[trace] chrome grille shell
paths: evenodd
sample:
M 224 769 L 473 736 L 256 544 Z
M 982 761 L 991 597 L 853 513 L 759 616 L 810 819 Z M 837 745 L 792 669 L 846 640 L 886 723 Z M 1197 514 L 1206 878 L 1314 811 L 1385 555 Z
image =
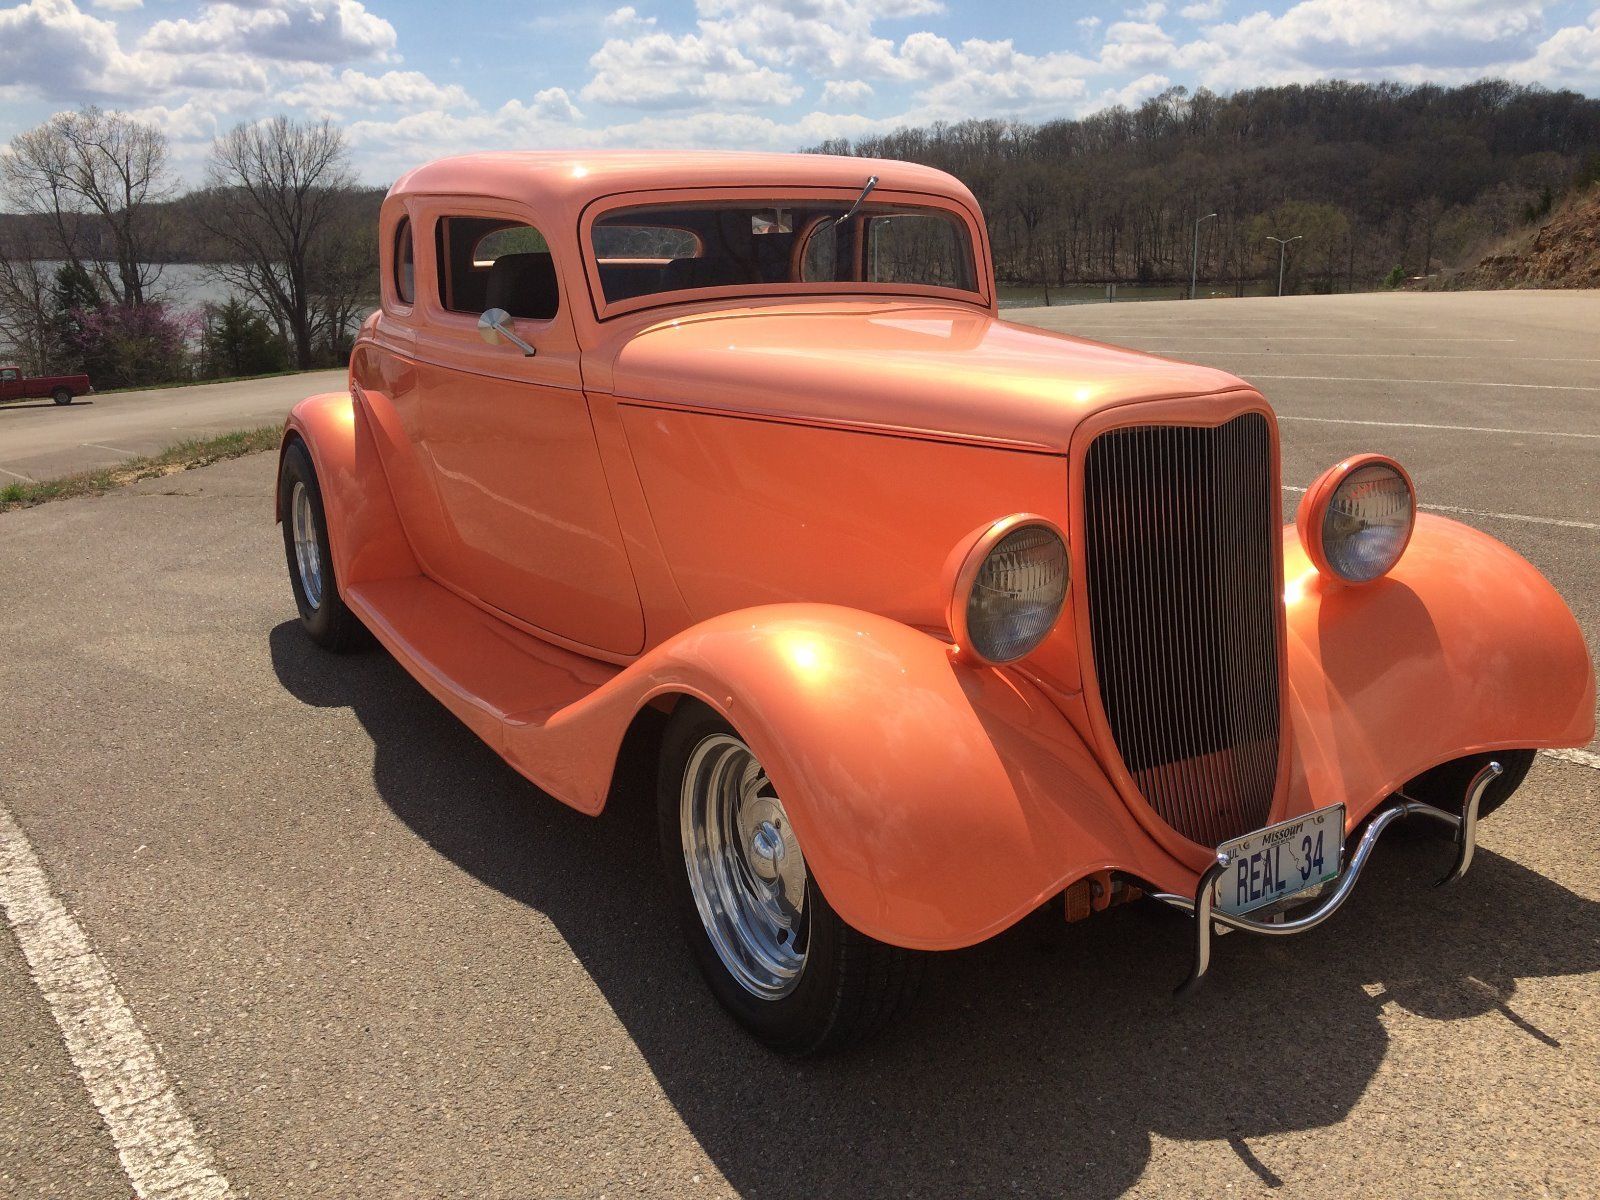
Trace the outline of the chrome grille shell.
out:
M 1084 655 L 1089 703 L 1126 776 L 1125 783 L 1164 825 L 1191 843 L 1211 847 L 1270 822 L 1283 768 L 1284 680 L 1281 525 L 1275 425 L 1266 411 L 1246 410 L 1215 426 L 1186 423 L 1127 424 L 1095 432 L 1084 457 L 1078 489 L 1079 562 L 1090 652 Z

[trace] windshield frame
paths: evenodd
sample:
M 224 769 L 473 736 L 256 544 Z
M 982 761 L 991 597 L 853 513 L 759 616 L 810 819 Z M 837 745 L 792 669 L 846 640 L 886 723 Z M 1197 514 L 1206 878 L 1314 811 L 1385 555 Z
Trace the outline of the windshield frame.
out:
M 601 322 L 644 310 L 704 303 L 721 299 L 840 297 L 861 299 L 899 297 L 948 300 L 992 312 L 994 307 L 992 274 L 986 230 L 976 213 L 958 198 L 945 194 L 877 187 L 867 205 L 894 204 L 935 209 L 957 219 L 965 228 L 976 290 L 895 282 L 748 283 L 676 290 L 607 301 L 599 273 L 599 261 L 591 238 L 596 221 L 628 209 L 706 202 L 758 203 L 763 207 L 821 201 L 851 206 L 860 195 L 860 187 L 773 185 L 742 185 L 640 190 L 611 194 L 591 200 L 580 213 L 578 234 L 581 256 L 595 316 Z

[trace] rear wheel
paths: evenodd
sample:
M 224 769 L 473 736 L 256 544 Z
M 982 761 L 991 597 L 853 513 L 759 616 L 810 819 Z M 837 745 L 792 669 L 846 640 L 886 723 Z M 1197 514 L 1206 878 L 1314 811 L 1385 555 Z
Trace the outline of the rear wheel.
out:
M 279 503 L 288 570 L 302 626 L 315 642 L 333 652 L 345 652 L 365 644 L 366 632 L 356 615 L 346 606 L 338 592 L 320 488 L 310 457 L 301 441 L 293 441 L 285 451 L 279 471 Z
M 900 1014 L 911 1000 L 922 971 L 923 955 L 876 941 L 850 928 L 831 908 L 812 877 L 782 801 L 752 749 L 728 723 L 703 704 L 685 698 L 674 712 L 664 736 L 658 794 L 661 844 L 671 892 L 695 959 L 716 998 L 749 1032 L 777 1051 L 800 1055 L 836 1048 L 876 1032 Z
M 1451 813 L 1461 813 L 1467 789 L 1475 775 L 1490 761 L 1498 761 L 1505 771 L 1487 787 L 1479 808 L 1479 818 L 1489 815 L 1506 802 L 1523 782 L 1532 764 L 1536 752 L 1526 749 L 1475 754 L 1452 760 L 1430 770 L 1410 781 L 1403 789 L 1408 796 Z
M 53 399 L 56 405 L 68 405 L 72 403 L 74 397 L 72 392 L 66 388 L 57 388 L 53 394 Z

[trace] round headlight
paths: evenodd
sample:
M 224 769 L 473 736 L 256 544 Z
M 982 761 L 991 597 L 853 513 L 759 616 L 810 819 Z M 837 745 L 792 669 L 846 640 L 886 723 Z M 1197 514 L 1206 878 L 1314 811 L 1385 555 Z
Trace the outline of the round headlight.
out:
M 1068 549 L 1058 529 L 1044 518 L 1019 514 L 995 523 L 977 537 L 964 559 L 952 590 L 950 624 L 958 645 L 963 651 L 991 664 L 1011 663 L 1033 652 L 1056 625 L 1064 605 L 1069 577 Z
M 1296 517 L 1301 541 L 1318 570 L 1356 584 L 1374 579 L 1393 569 L 1409 542 L 1415 518 L 1415 496 L 1410 477 L 1396 461 L 1380 455 L 1364 455 L 1341 462 L 1322 475 L 1306 493 Z

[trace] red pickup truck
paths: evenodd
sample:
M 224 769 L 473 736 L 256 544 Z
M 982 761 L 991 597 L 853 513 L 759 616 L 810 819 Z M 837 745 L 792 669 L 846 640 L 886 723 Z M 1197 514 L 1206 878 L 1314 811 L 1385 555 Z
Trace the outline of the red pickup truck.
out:
M 82 374 L 57 376 L 27 377 L 19 367 L 0 364 L 0 402 L 35 397 L 50 397 L 59 405 L 70 404 L 75 396 L 92 393 L 93 389 L 87 376 Z

